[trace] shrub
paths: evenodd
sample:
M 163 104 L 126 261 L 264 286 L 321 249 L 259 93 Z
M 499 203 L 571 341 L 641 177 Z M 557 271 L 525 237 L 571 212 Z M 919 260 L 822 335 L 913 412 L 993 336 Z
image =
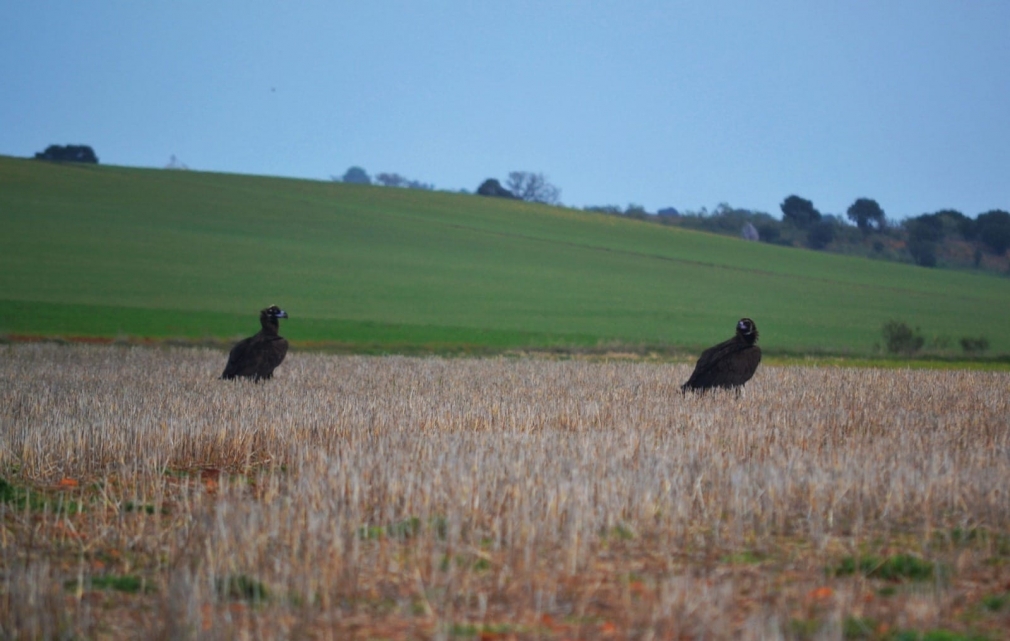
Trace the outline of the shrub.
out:
M 817 250 L 823 249 L 835 239 L 835 225 L 829 221 L 822 220 L 812 224 L 809 227 L 807 243 L 810 248 Z
M 94 151 L 90 146 L 84 145 L 50 145 L 42 152 L 37 152 L 34 159 L 63 162 L 76 162 L 98 164 L 98 159 Z
M 516 197 L 512 192 L 504 188 L 497 179 L 489 178 L 484 181 L 478 188 L 476 193 L 482 196 L 515 199 Z
M 914 261 L 917 265 L 925 267 L 935 267 L 937 263 L 937 257 L 936 253 L 937 249 L 936 243 L 930 241 L 915 239 L 908 241 L 908 250 Z
M 346 171 L 341 180 L 346 183 L 359 184 L 371 184 L 372 182 L 371 178 L 363 168 L 356 166 L 352 166 Z
M 987 338 L 982 336 L 976 338 L 970 337 L 964 337 L 960 339 L 960 344 L 963 350 L 967 353 L 985 352 L 989 347 L 989 342 Z
M 917 326 L 914 330 L 903 321 L 891 320 L 883 325 L 882 330 L 886 349 L 889 353 L 910 355 L 918 351 L 923 347 L 925 340 Z

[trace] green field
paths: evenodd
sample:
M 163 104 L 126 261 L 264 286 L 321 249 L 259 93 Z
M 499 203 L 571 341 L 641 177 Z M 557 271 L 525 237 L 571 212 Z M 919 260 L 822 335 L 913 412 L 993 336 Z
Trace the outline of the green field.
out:
M 320 343 L 364 350 L 408 351 L 417 347 L 490 349 L 653 346 L 692 349 L 729 337 L 739 316 L 754 317 L 761 332 L 761 344 L 771 353 L 870 354 L 885 321 L 898 318 L 920 328 L 927 338 L 948 337 L 954 350 L 961 336 L 986 336 L 993 354 L 1010 353 L 1005 316 L 1010 307 L 1010 279 L 903 265 L 774 246 L 577 211 L 457 194 L 262 177 L 99 166 L 63 165 L 0 156 L 0 335 L 140 337 L 225 340 L 256 331 L 258 309 L 275 302 L 291 313 L 281 332 L 298 344 Z

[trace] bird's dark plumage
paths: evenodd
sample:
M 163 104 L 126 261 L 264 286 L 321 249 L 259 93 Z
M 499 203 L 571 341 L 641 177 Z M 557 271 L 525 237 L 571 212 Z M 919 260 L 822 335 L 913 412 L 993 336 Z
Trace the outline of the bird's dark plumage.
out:
M 232 379 L 237 377 L 250 378 L 256 381 L 271 378 L 274 370 L 283 360 L 288 349 L 288 341 L 278 334 L 279 324 L 278 319 L 288 317 L 287 313 L 274 305 L 260 311 L 260 321 L 262 328 L 258 333 L 235 344 L 230 352 L 228 361 L 221 378 Z
M 750 318 L 743 318 L 737 324 L 736 335 L 732 338 L 708 349 L 702 353 L 690 378 L 682 387 L 682 391 L 693 390 L 705 390 L 712 387 L 727 388 L 740 388 L 753 376 L 761 359 L 761 350 L 756 344 L 759 335 L 756 326 Z

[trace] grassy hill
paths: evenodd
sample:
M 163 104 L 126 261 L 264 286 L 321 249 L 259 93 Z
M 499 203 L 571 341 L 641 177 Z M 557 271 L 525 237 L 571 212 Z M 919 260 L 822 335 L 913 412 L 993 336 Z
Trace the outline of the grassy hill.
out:
M 257 330 L 256 310 L 274 302 L 292 314 L 281 330 L 293 341 L 343 344 L 355 349 L 578 347 L 643 344 L 692 348 L 729 337 L 739 316 L 751 316 L 759 325 L 765 350 L 870 353 L 885 320 L 903 319 L 930 337 L 987 336 L 995 353 L 1010 353 L 1005 317 L 1010 303 L 1010 280 L 986 275 L 934 270 L 769 245 L 570 210 L 465 195 L 239 175 L 59 164 L 0 157 L 0 334 L 207 338 L 228 339 Z

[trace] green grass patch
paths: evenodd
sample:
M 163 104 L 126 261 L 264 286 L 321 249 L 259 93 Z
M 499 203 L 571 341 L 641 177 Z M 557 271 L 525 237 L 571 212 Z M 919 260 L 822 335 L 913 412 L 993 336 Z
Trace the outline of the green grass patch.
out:
M 768 559 L 768 555 L 754 550 L 745 550 L 725 556 L 720 559 L 722 562 L 734 565 L 748 565 L 759 564 Z
M 934 564 L 909 554 L 903 554 L 882 558 L 874 556 L 852 557 L 845 557 L 833 570 L 834 576 L 849 576 L 858 572 L 869 578 L 891 581 L 907 580 L 912 581 L 925 581 L 933 578 L 935 568 Z
M 453 638 L 483 638 L 487 636 L 494 638 L 526 633 L 527 629 L 523 626 L 505 623 L 497 624 L 484 624 L 454 623 L 448 626 L 448 635 Z
M 134 575 L 103 575 L 85 578 L 84 588 L 90 590 L 111 590 L 134 594 L 156 592 L 155 587 L 149 584 L 141 577 Z M 63 584 L 68 589 L 76 589 L 78 585 L 77 580 L 69 580 Z
M 13 484 L 0 477 L 0 503 L 6 504 L 21 511 L 26 508 L 32 511 L 47 511 L 63 514 L 78 514 L 84 512 L 84 506 L 78 501 L 66 498 L 60 495 L 52 496 L 44 492 Z
M 927 343 L 940 336 L 987 336 L 994 356 L 1010 353 L 1010 336 L 1002 330 L 1010 279 L 793 249 L 567 209 L 458 194 L 250 176 L 49 163 L 0 157 L 0 335 L 181 338 L 223 342 L 257 331 L 257 310 L 276 302 L 291 314 L 281 331 L 298 346 L 326 345 L 351 352 L 477 352 L 532 348 L 670 347 L 693 352 L 731 336 L 736 319 L 746 315 L 756 319 L 767 353 L 872 356 L 883 322 L 897 318 L 921 328 Z
M 1006 593 L 1001 594 L 984 596 L 982 600 L 982 604 L 985 609 L 991 612 L 999 612 L 1006 608 L 1010 603 L 1010 594 Z
M 452 555 L 447 554 L 442 556 L 439 566 L 440 571 L 446 572 L 453 566 L 459 569 L 481 572 L 491 569 L 492 566 L 491 561 L 481 556 L 469 555 L 462 554 Z
M 20 509 L 30 500 L 30 494 L 26 489 L 12 484 L 0 477 L 0 503 L 7 504 Z
M 417 537 L 425 527 L 432 531 L 438 538 L 444 540 L 447 533 L 447 523 L 443 517 L 431 517 L 426 526 L 418 517 L 412 517 L 383 526 L 379 525 L 362 525 L 358 530 L 358 535 L 360 539 L 373 540 L 387 537 L 404 539 Z
M 987 637 L 968 634 L 963 634 L 940 629 L 921 632 L 912 630 L 889 630 L 882 628 L 878 622 L 871 618 L 853 617 L 849 616 L 843 622 L 842 635 L 845 640 L 915 641 L 986 641 Z
M 849 616 L 844 619 L 843 624 L 843 638 L 852 640 L 861 639 L 872 639 L 876 637 L 876 632 L 879 624 L 872 619 L 860 617 L 855 617 Z
M 266 601 L 269 597 L 269 591 L 263 583 L 244 574 L 240 574 L 218 579 L 215 584 L 219 596 L 226 599 L 259 602 Z
M 789 629 L 793 638 L 805 641 L 809 639 L 814 639 L 823 626 L 822 622 L 814 618 L 792 618 L 789 623 Z
M 991 555 L 990 560 L 993 563 L 1010 560 L 1010 534 L 981 527 L 976 528 L 953 528 L 949 530 L 941 530 L 934 532 L 930 543 L 931 547 L 942 551 L 946 550 L 970 548 L 986 552 Z
M 914 631 L 900 631 L 886 637 L 885 638 L 895 641 L 988 641 L 989 637 L 982 635 L 966 634 L 940 629 L 922 632 Z
M 618 524 L 609 529 L 604 528 L 600 530 L 600 536 L 605 539 L 611 539 L 615 540 L 626 541 L 635 539 L 635 532 L 623 524 Z
M 473 563 L 471 567 L 475 571 L 485 571 L 491 569 L 492 566 L 490 560 L 483 557 L 478 557 Z
M 783 366 L 879 368 L 890 369 L 956 370 L 1003 371 L 1010 369 L 1010 355 L 980 356 L 969 360 L 959 357 L 928 352 L 909 357 L 898 358 L 890 356 L 881 356 L 871 357 L 846 355 L 808 354 L 804 355 L 790 352 L 772 352 L 763 356 L 762 363 Z
M 258 331 L 257 314 L 233 314 L 217 312 L 143 309 L 104 305 L 65 304 L 28 301 L 8 301 L 0 311 L 0 333 L 10 341 L 51 338 L 68 342 L 104 338 L 111 342 L 131 343 L 153 338 L 162 343 L 229 348 L 233 340 Z M 301 318 L 296 327 L 288 327 L 288 321 L 283 322 L 284 334 L 292 341 L 294 348 L 341 353 L 477 353 L 519 349 L 579 351 L 597 347 L 598 338 L 586 335 L 568 335 L 446 326 L 430 326 L 330 319 Z
M 137 504 L 131 501 L 127 501 L 123 506 L 123 511 L 127 513 L 138 513 L 150 515 L 154 515 L 158 511 L 155 505 L 149 504 Z M 166 506 L 161 508 L 161 514 L 168 514 L 169 512 Z

